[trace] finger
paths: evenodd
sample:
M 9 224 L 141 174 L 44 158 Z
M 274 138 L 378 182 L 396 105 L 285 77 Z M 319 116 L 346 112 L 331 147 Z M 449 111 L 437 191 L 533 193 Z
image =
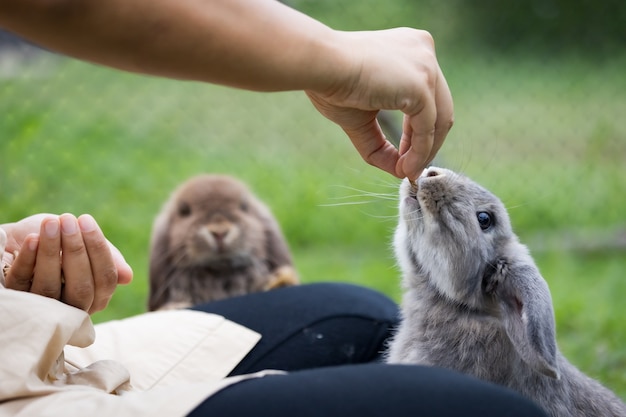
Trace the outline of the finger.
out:
M 405 114 L 403 118 L 402 134 L 399 147 L 399 154 L 402 155 L 406 153 L 411 146 L 412 128 L 410 121 L 410 117 Z
M 30 291 L 33 293 L 52 298 L 59 299 L 61 294 L 61 272 L 60 255 L 61 247 L 60 224 L 58 217 L 48 217 L 41 221 L 41 226 L 38 249 L 35 264 L 32 285 Z
M 30 291 L 33 277 L 36 258 L 39 241 L 39 235 L 35 234 L 26 235 L 21 249 L 13 261 L 6 277 L 5 278 L 6 287 L 10 289 L 22 291 Z
M 454 110 L 453 99 L 448 84 L 443 74 L 440 69 L 435 94 L 435 98 L 437 109 L 437 118 L 435 124 L 434 142 L 427 163 L 429 163 L 433 160 L 443 144 L 448 134 L 454 123 Z
M 55 216 L 53 214 L 42 213 L 30 216 L 10 225 L 11 232 L 9 234 L 6 249 L 7 251 L 14 252 L 19 251 L 23 243 L 26 236 L 32 233 L 39 233 L 41 228 L 42 221 L 47 217 Z
M 126 261 L 124 257 L 120 251 L 112 244 L 108 241 L 113 258 L 117 270 L 118 280 L 118 284 L 125 285 L 131 283 L 133 278 L 133 271 L 130 265 Z
M 92 275 L 92 271 L 86 248 L 79 228 L 77 219 L 72 214 L 64 214 L 60 216 L 61 228 L 62 267 L 65 283 L 63 287 L 61 300 L 67 304 L 83 310 L 88 311 L 92 304 L 94 299 L 94 279 Z
M 92 216 L 86 214 L 79 217 L 78 222 L 82 233 L 82 237 L 90 260 L 94 286 L 94 295 L 93 302 L 88 312 L 91 313 L 104 309 L 111 298 L 118 282 L 117 268 L 108 242 L 104 235 Z
M 391 142 L 387 141 L 374 115 L 373 119 L 358 128 L 343 129 L 363 159 L 368 163 L 395 176 L 396 174 L 396 166 L 399 156 L 398 152 Z
M 403 132 L 403 151 L 406 147 L 406 151 L 400 156 L 396 166 L 399 177 L 407 177 L 412 180 L 416 179 L 426 166 L 432 150 L 434 142 L 435 130 L 435 125 L 437 117 L 437 112 L 434 97 L 425 95 L 422 108 L 415 115 L 408 115 L 409 128 Z M 410 136 L 410 143 L 407 149 L 407 140 Z

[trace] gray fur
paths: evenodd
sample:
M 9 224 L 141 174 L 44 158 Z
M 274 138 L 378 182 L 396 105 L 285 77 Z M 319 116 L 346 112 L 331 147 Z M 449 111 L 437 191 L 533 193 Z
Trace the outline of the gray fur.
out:
M 264 204 L 240 181 L 230 176 L 205 174 L 194 177 L 180 185 L 165 204 L 154 223 L 150 251 L 150 291 L 148 305 L 149 310 L 183 307 L 201 303 L 297 283 L 297 278 L 288 246 L 279 226 L 268 207 Z
M 389 347 L 387 361 L 391 363 L 413 363 L 449 368 L 514 389 L 539 404 L 554 417 L 626 417 L 626 406 L 615 394 L 582 373 L 567 361 L 558 350 L 555 337 L 555 324 L 550 292 L 528 251 L 513 232 L 506 209 L 498 198 L 466 177 L 444 169 L 431 167 L 422 174 L 415 188 L 405 179 L 400 187 L 400 217 L 394 240 L 396 256 L 403 273 L 402 321 Z M 489 213 L 493 224 L 484 230 L 480 227 L 477 212 Z

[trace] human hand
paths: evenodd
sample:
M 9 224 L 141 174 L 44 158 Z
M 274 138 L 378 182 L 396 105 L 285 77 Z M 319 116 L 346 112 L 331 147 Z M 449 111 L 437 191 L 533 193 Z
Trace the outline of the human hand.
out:
M 434 157 L 444 141 L 453 123 L 453 103 L 450 91 L 436 58 L 433 39 L 428 32 L 405 28 L 399 28 L 382 31 L 366 32 L 337 32 L 342 50 L 348 61 L 336 70 L 337 77 L 325 91 L 306 91 L 316 109 L 326 117 L 341 126 L 365 161 L 400 178 L 407 177 L 414 180 Z M 376 119 L 380 109 L 403 111 L 404 115 L 403 132 L 398 150 L 386 139 Z
M 14 223 L 3 226 L 8 238 L 4 257 L 4 261 L 10 265 L 5 281 L 7 288 L 26 291 L 57 299 L 65 303 L 92 313 L 105 308 L 118 284 L 128 284 L 132 279 L 132 270 L 119 251 L 104 236 L 94 219 L 88 215 L 82 215 L 78 219 L 69 213 L 58 216 L 45 214 L 38 214 Z

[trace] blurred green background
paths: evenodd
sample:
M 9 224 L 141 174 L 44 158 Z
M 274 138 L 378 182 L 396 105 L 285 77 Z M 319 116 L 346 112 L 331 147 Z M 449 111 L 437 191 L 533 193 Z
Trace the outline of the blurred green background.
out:
M 399 300 L 399 277 L 389 245 L 397 217 L 396 191 L 399 181 L 363 163 L 339 128 L 317 114 L 302 93 L 259 94 L 202 84 L 159 79 L 123 73 L 44 53 L 9 42 L 0 45 L 0 222 L 13 221 L 37 212 L 92 213 L 135 270 L 135 281 L 117 292 L 108 309 L 93 316 L 97 322 L 145 312 L 148 242 L 153 218 L 176 184 L 200 172 L 226 172 L 245 180 L 274 211 L 292 247 L 297 267 L 304 282 L 341 281 L 369 286 Z M 351 30 L 411 26 L 429 30 L 435 36 L 440 62 L 455 98 L 456 123 L 435 163 L 467 174 L 500 196 L 508 207 L 516 231 L 531 250 L 553 292 L 559 345 L 573 363 L 626 398 L 626 315 L 622 304 L 626 290 L 626 59 L 625 2 L 565 0 L 501 2 L 493 0 L 462 1 L 404 0 L 341 2 L 334 0 L 292 0 L 289 4 L 339 29 Z

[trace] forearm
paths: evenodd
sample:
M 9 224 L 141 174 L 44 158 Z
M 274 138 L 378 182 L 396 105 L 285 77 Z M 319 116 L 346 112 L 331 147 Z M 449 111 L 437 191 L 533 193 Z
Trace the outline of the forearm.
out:
M 397 176 L 415 179 L 434 157 L 452 125 L 453 115 L 452 96 L 436 59 L 433 38 L 426 32 L 405 28 L 368 32 L 346 32 L 336 31 L 274 0 L 0 0 L 0 25 L 36 43 L 78 58 L 129 71 L 181 79 L 196 80 L 261 91 L 305 90 L 317 109 L 328 118 L 341 126 L 366 162 Z M 386 140 L 376 120 L 380 109 L 400 110 L 406 115 L 399 151 Z
M 305 89 L 320 90 L 330 89 L 337 80 L 337 68 L 344 65 L 342 52 L 335 41 L 337 33 L 326 26 L 274 0 L 117 0 L 0 0 L 0 25 L 34 42 L 74 57 L 129 71 L 182 79 L 197 80 L 262 91 Z

